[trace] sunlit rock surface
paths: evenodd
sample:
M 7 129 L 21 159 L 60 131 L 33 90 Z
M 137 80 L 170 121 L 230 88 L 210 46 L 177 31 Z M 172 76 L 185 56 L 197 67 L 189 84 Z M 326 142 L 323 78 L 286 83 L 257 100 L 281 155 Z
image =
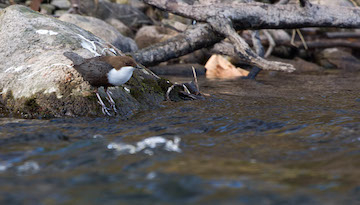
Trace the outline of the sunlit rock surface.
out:
M 112 45 L 89 32 L 69 23 L 35 12 L 24 6 L 15 5 L 0 11 L 0 71 L 1 111 L 14 115 L 19 115 L 23 117 L 45 117 L 68 116 L 103 116 L 94 94 L 93 89 L 71 66 L 72 62 L 62 54 L 66 51 L 73 51 L 86 58 L 104 55 L 120 55 L 120 51 Z M 144 69 L 133 74 L 133 78 L 127 83 L 126 88 L 122 87 L 111 88 L 111 91 L 119 109 L 120 116 L 128 116 L 133 114 L 138 110 L 148 108 L 158 104 L 163 98 L 163 88 L 158 85 L 159 79 L 153 74 Z M 99 93 L 104 96 L 103 92 Z
M 119 31 L 109 24 L 101 20 L 94 17 L 77 15 L 75 14 L 63 14 L 59 19 L 66 22 L 72 23 L 84 29 L 109 42 L 123 52 L 133 52 L 137 50 L 138 49 L 136 44 L 135 41 L 130 38 L 123 36 Z

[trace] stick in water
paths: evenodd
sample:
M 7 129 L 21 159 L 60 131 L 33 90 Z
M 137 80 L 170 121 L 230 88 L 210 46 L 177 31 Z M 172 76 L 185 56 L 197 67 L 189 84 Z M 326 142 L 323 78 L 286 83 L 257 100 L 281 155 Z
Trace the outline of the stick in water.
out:
M 197 78 L 196 72 L 194 67 L 192 65 L 193 76 L 194 74 L 194 80 L 197 91 L 198 92 L 200 92 L 198 83 Z

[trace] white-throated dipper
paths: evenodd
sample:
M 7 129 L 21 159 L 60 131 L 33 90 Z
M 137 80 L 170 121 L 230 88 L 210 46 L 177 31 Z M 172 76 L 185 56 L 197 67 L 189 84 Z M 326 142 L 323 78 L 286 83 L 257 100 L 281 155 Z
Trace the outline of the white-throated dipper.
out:
M 86 59 L 77 54 L 73 52 L 64 52 L 63 54 L 73 62 L 73 67 L 81 74 L 85 81 L 88 81 L 90 85 L 96 87 L 96 95 L 102 108 L 103 113 L 111 116 L 109 110 L 103 102 L 98 92 L 98 87 L 103 86 L 108 97 L 107 99 L 116 113 L 117 111 L 114 100 L 112 98 L 107 88 L 113 86 L 117 86 L 121 85 L 125 83 L 132 77 L 133 71 L 137 68 L 141 68 L 135 61 L 133 58 L 126 56 L 100 56 Z

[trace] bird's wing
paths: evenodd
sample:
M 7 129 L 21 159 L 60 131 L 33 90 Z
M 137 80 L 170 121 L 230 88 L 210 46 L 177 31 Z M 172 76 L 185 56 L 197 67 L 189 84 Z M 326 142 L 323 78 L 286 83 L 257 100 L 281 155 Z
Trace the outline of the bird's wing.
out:
M 107 77 L 107 74 L 113 67 L 109 64 L 103 61 L 98 58 L 92 58 L 90 59 L 86 59 L 85 62 L 79 65 L 74 66 L 75 69 L 83 76 L 84 80 L 88 81 L 91 85 L 96 86 L 108 86 L 109 84 Z

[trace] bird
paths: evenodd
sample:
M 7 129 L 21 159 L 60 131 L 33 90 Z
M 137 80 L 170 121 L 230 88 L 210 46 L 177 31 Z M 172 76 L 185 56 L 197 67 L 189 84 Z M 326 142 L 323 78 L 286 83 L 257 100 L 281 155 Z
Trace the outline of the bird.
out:
M 130 79 L 135 69 L 141 69 L 141 66 L 132 58 L 128 56 L 99 56 L 91 58 L 86 59 L 76 53 L 67 51 L 62 54 L 73 62 L 73 68 L 79 72 L 85 81 L 88 81 L 91 86 L 95 87 L 95 92 L 98 99 L 98 103 L 102 106 L 102 112 L 106 115 L 111 116 L 109 110 L 104 103 L 101 98 L 98 92 L 99 87 L 103 86 L 105 91 L 107 95 L 107 99 L 109 102 L 115 113 L 117 113 L 117 109 L 114 101 L 111 96 L 111 92 L 106 88 L 110 87 L 123 85 L 125 83 Z

